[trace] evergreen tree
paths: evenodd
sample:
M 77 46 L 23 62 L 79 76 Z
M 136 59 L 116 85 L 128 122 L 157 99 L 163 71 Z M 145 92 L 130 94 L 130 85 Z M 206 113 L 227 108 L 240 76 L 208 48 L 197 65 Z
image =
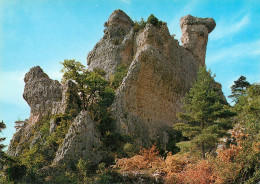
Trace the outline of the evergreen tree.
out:
M 6 158 L 5 151 L 4 153 L 3 148 L 5 148 L 5 145 L 1 144 L 0 145 L 0 165 L 4 165 L 3 164 Z M 6 128 L 6 127 L 3 121 L 1 122 L 0 123 L 0 135 L 2 132 L 2 130 Z M 0 137 L 0 143 L 6 139 L 1 137 Z
M 174 129 L 181 131 L 184 137 L 188 138 L 190 141 L 177 144 L 183 149 L 187 148 L 185 149 L 196 151 L 200 150 L 202 157 L 205 157 L 205 153 L 208 151 L 212 151 L 215 147 L 219 137 L 221 137 L 224 133 L 223 129 L 227 126 L 224 119 L 234 115 L 229 109 L 223 97 L 219 92 L 219 89 L 217 88 L 214 80 L 211 76 L 211 71 L 207 72 L 205 67 L 202 67 L 199 71 L 197 81 L 186 95 L 183 100 L 185 112 L 177 114 L 180 120 L 184 120 L 188 123 L 178 123 L 174 125 Z
M 231 86 L 231 89 L 232 95 L 229 95 L 228 97 L 233 99 L 232 101 L 236 103 L 238 103 L 240 97 L 244 95 L 246 91 L 247 88 L 250 87 L 250 84 L 247 80 L 246 82 L 246 77 L 242 76 L 240 76 L 238 80 L 234 81 L 234 85 Z

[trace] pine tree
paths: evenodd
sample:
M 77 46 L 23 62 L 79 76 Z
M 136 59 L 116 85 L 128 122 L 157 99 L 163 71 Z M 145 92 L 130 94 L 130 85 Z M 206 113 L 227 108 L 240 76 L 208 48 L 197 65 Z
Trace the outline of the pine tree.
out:
M 232 95 L 229 95 L 228 97 L 233 99 L 232 101 L 236 103 L 237 104 L 239 100 L 239 98 L 245 94 L 247 88 L 250 87 L 250 84 L 247 80 L 246 82 L 246 77 L 242 76 L 240 76 L 238 80 L 234 81 L 234 85 L 231 86 L 231 89 Z
M 199 71 L 197 80 L 193 86 L 190 90 L 186 95 L 183 100 L 185 112 L 177 114 L 180 120 L 184 120 L 188 123 L 178 123 L 174 125 L 174 129 L 181 131 L 184 137 L 188 138 L 191 141 L 187 142 L 179 143 L 179 146 L 184 149 L 184 146 L 190 150 L 194 150 L 196 151 L 200 150 L 202 157 L 205 157 L 205 153 L 208 151 L 212 151 L 215 147 L 219 137 L 224 134 L 223 128 L 227 125 L 224 120 L 226 118 L 235 115 L 229 109 L 222 95 L 220 94 L 218 89 L 214 80 L 211 76 L 211 71 L 207 72 L 205 67 L 202 67 Z
M 0 145 L 0 165 L 4 165 L 3 164 L 6 158 L 5 151 L 4 153 L 3 148 L 5 148 L 5 145 L 1 144 Z M 3 121 L 1 122 L 0 123 L 0 135 L 2 132 L 2 130 L 6 128 L 6 127 Z M 1 137 L 0 137 L 0 143 L 6 139 Z

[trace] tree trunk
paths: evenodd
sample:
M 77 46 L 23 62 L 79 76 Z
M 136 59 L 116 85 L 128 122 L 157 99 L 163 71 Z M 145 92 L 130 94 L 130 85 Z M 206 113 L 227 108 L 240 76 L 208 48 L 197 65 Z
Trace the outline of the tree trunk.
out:
M 201 147 L 202 157 L 205 158 L 205 148 L 204 141 L 202 141 Z M 202 121 L 201 124 L 201 128 L 203 131 L 204 127 L 204 121 Z
M 205 158 L 205 153 L 204 146 L 204 142 L 203 140 L 201 147 L 202 153 L 202 157 Z

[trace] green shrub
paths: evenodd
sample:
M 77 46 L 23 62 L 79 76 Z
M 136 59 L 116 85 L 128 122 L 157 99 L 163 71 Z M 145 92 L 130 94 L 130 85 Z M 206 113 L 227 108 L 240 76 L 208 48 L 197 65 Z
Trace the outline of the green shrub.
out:
M 80 158 L 76 166 L 78 173 L 79 178 L 80 176 L 80 180 L 84 180 L 89 177 L 90 177 L 94 174 L 96 173 L 97 166 L 94 164 L 88 159 L 84 159 Z
M 121 84 L 124 78 L 127 74 L 129 66 L 130 65 L 124 64 L 122 64 L 117 67 L 115 72 L 113 76 L 112 77 L 112 81 L 111 86 L 115 89 L 117 89 Z
M 22 179 L 26 174 L 27 168 L 25 165 L 16 164 L 14 165 L 9 167 L 5 170 L 5 174 L 8 178 L 9 181 L 18 181 Z
M 162 21 L 159 21 L 158 18 L 157 18 L 152 14 L 148 17 L 147 22 L 148 23 L 149 23 L 156 27 L 161 27 L 162 23 Z
M 117 184 L 121 183 L 125 183 L 124 182 L 122 175 L 117 172 L 114 170 L 110 169 L 103 173 L 99 174 L 97 180 L 96 180 L 92 183 L 97 184 L 104 184 L 119 183 Z
M 141 20 L 142 21 L 135 21 L 134 24 L 134 31 L 137 32 L 143 29 L 146 25 L 146 23 L 143 19 L 142 17 Z
M 128 142 L 124 145 L 123 149 L 125 153 L 126 152 L 129 157 L 133 157 L 134 155 L 138 153 L 139 150 L 137 146 Z
M 72 177 L 68 175 L 66 175 L 65 170 L 63 173 L 59 173 L 59 174 L 54 176 L 51 180 L 52 181 L 50 181 L 46 183 L 53 184 L 77 184 L 78 182 L 76 177 L 74 177 L 76 176 Z
M 100 68 L 96 67 L 93 69 L 93 72 L 98 74 L 99 75 L 103 77 L 106 75 L 106 71 Z

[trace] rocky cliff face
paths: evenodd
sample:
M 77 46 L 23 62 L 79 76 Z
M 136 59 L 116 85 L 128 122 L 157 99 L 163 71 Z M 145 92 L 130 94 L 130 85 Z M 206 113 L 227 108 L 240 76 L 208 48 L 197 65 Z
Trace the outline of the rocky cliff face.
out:
M 183 34 L 182 39 L 183 46 L 180 46 L 177 40 L 170 36 L 166 22 L 159 27 L 154 26 L 150 24 L 146 24 L 145 28 L 135 32 L 131 19 L 120 10 L 116 10 L 110 17 L 106 26 L 105 33 L 102 39 L 98 42 L 93 50 L 88 54 L 88 64 L 90 69 L 96 67 L 104 69 L 107 73 L 111 74 L 120 63 L 130 63 L 130 67 L 128 73 L 116 94 L 116 98 L 112 107 L 112 112 L 117 123 L 117 128 L 120 133 L 127 134 L 136 138 L 142 144 L 148 143 L 152 140 L 156 140 L 162 143 L 167 143 L 169 138 L 168 133 L 172 128 L 172 124 L 176 122 L 176 113 L 181 112 L 181 99 L 190 88 L 196 77 L 199 67 L 205 65 L 205 57 L 208 35 L 214 28 L 216 24 L 214 20 L 210 18 L 199 18 L 188 15 L 181 19 L 181 26 Z M 108 31 L 115 29 L 115 24 L 110 24 L 115 20 L 118 30 L 124 30 L 121 35 L 112 34 Z M 112 41 L 116 39 L 121 40 L 115 45 Z
M 172 125 L 177 121 L 176 114 L 181 111 L 181 100 L 185 94 L 190 88 L 196 78 L 197 72 L 200 66 L 205 65 L 205 57 L 208 34 L 215 28 L 215 21 L 209 18 L 203 19 L 188 15 L 181 19 L 181 26 L 183 34 L 181 39 L 183 46 L 179 45 L 178 41 L 173 38 L 170 34 L 166 22 L 157 27 L 147 23 L 143 29 L 138 30 L 134 29 L 134 23 L 122 10 L 115 10 L 105 24 L 104 36 L 96 45 L 92 51 L 88 53 L 88 68 L 91 70 L 98 68 L 104 69 L 107 73 L 107 78 L 114 73 L 117 67 L 122 64 L 126 64 L 130 65 L 127 75 L 123 80 L 122 84 L 116 92 L 116 96 L 111 109 L 112 114 L 115 120 L 117 132 L 128 135 L 134 138 L 138 144 L 143 145 L 156 141 L 162 144 L 166 144 L 169 140 L 170 133 L 172 130 Z M 56 153 L 54 163 L 67 163 L 71 161 L 76 161 L 80 158 L 90 158 L 93 163 L 97 163 L 103 158 L 99 149 L 102 145 L 100 134 L 95 126 L 95 124 L 88 114 L 88 112 L 80 112 L 82 108 L 80 98 L 77 92 L 77 86 L 74 82 L 70 81 L 62 85 L 57 81 L 52 80 L 38 66 L 31 69 L 26 75 L 24 80 L 25 84 L 24 97 L 31 109 L 31 115 L 28 122 L 15 134 L 8 150 L 9 155 L 14 156 L 21 154 L 24 143 L 30 144 L 31 148 L 41 137 L 41 132 L 31 133 L 38 121 L 44 116 L 70 112 L 72 109 L 77 112 L 76 116 L 63 142 Z M 55 133 L 56 129 L 54 120 L 50 118 L 50 133 Z

